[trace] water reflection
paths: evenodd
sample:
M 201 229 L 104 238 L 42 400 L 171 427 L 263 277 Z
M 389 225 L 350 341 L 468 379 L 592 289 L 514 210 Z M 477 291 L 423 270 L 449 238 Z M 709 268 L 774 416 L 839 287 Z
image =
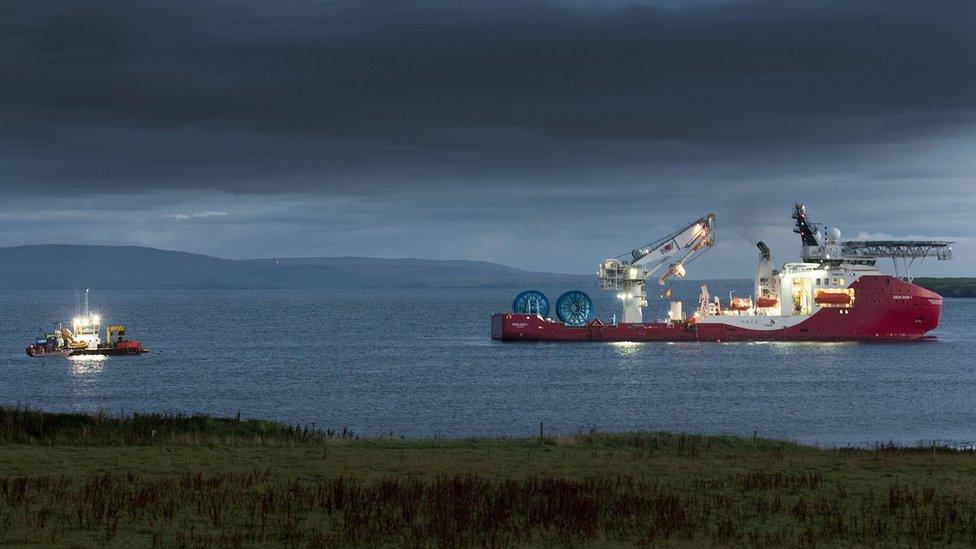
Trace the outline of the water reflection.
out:
M 653 367 L 660 355 L 654 352 L 653 346 L 638 342 L 613 342 L 608 344 L 611 351 L 608 363 L 612 371 L 607 378 L 615 381 L 608 384 L 600 383 L 612 397 L 625 425 L 631 429 L 640 424 L 643 416 L 643 408 L 641 396 L 646 390 L 641 375 L 641 370 L 645 367 Z
M 109 357 L 102 355 L 83 355 L 68 357 L 71 375 L 80 380 L 89 380 L 101 373 L 104 369 L 104 363 Z
M 610 345 L 616 355 L 623 357 L 635 356 L 639 351 L 643 343 L 637 342 L 629 342 L 626 341 L 622 342 L 611 342 Z

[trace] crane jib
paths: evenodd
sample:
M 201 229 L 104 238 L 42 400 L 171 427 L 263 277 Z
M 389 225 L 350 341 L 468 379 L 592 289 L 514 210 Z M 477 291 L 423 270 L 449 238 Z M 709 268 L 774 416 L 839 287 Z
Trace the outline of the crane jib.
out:
M 621 302 L 623 309 L 621 320 L 625 323 L 641 323 L 643 315 L 642 309 L 646 304 L 645 282 L 653 274 L 663 269 L 665 273 L 658 278 L 658 283 L 663 285 L 671 277 L 683 277 L 686 271 L 685 266 L 714 244 L 714 227 L 715 215 L 710 213 L 686 225 L 676 232 L 667 235 L 647 245 L 633 250 L 630 260 L 619 258 L 608 258 L 599 265 L 598 275 L 601 289 L 617 292 L 617 297 Z

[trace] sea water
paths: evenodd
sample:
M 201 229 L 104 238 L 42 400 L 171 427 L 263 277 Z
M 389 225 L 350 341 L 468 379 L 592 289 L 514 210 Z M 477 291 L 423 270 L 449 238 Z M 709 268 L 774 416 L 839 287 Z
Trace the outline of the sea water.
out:
M 543 421 L 546 432 L 656 430 L 769 437 L 832 446 L 933 441 L 964 446 L 976 441 L 976 300 L 946 299 L 936 340 L 899 343 L 616 343 L 504 343 L 490 340 L 490 313 L 508 310 L 518 288 L 493 289 L 403 289 L 324 291 L 290 290 L 166 290 L 96 291 L 91 296 L 104 321 L 128 325 L 128 335 L 152 349 L 149 355 L 88 360 L 26 357 L 23 348 L 54 320 L 67 320 L 74 312 L 74 292 L 0 292 L 0 403 L 58 411 L 164 411 L 264 418 L 324 428 L 348 427 L 356 434 L 418 437 L 531 436 Z M 612 295 L 593 292 L 599 316 L 608 321 L 616 310 Z M 679 291 L 687 311 L 696 307 L 697 284 L 685 283 Z M 749 282 L 717 284 L 724 302 L 730 289 L 747 296 Z M 651 294 L 648 318 L 664 316 L 667 303 Z M 545 289 L 553 302 L 562 288 Z

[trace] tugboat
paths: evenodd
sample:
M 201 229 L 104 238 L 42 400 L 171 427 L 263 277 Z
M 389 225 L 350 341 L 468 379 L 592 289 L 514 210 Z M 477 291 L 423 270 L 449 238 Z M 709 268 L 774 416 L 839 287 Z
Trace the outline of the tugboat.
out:
M 138 341 L 125 338 L 125 325 L 107 325 L 105 329 L 105 339 L 101 340 L 101 320 L 99 316 L 88 309 L 88 289 L 85 294 L 85 313 L 73 319 L 70 330 L 59 322 L 54 324 L 54 330 L 39 337 L 26 348 L 26 354 L 31 357 L 48 357 L 57 356 L 64 357 L 94 355 L 138 355 L 150 352 Z

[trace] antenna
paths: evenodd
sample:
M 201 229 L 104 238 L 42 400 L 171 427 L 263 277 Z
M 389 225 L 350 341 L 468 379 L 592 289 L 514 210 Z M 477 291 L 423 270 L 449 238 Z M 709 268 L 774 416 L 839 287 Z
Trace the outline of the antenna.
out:
M 89 290 L 90 289 L 86 288 L 85 293 L 85 306 L 84 313 L 87 318 L 89 315 Z

